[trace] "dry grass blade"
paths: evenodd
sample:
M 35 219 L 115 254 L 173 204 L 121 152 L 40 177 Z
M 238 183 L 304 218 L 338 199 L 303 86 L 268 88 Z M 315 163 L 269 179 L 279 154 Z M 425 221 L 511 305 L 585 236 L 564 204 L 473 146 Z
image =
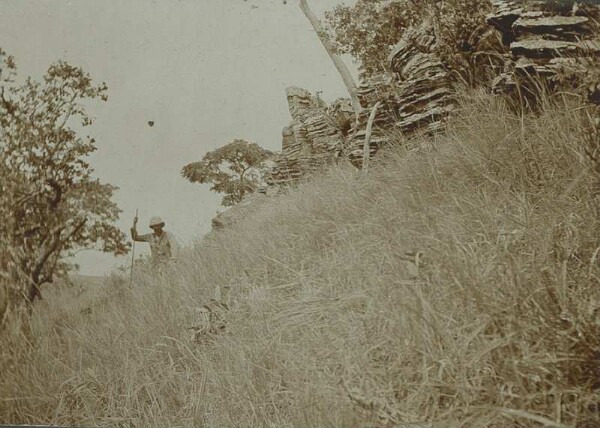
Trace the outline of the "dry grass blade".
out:
M 575 428 L 569 425 L 565 425 L 561 423 L 553 421 L 542 416 L 534 414 L 522 410 L 514 409 L 500 408 L 496 410 L 507 415 L 517 418 L 536 422 L 540 424 L 545 427 L 554 428 Z

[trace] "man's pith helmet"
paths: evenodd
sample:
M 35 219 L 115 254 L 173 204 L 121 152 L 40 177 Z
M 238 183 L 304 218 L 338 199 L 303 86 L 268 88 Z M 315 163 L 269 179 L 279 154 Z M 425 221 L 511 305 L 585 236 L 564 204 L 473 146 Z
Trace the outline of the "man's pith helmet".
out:
M 164 226 L 165 223 L 164 222 L 160 217 L 156 216 L 155 216 L 150 219 L 150 223 L 149 225 L 151 228 L 157 226 Z

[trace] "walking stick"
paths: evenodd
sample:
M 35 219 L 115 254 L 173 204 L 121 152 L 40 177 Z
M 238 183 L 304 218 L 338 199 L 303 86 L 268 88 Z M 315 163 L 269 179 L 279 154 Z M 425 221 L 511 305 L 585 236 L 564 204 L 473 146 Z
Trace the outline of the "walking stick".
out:
M 135 258 L 135 239 L 133 240 L 132 253 L 132 257 L 130 273 L 130 288 L 132 287 L 133 275 L 134 265 L 135 261 L 134 256 Z M 134 228 L 136 227 L 138 218 L 138 210 L 136 207 L 136 213 L 134 221 Z

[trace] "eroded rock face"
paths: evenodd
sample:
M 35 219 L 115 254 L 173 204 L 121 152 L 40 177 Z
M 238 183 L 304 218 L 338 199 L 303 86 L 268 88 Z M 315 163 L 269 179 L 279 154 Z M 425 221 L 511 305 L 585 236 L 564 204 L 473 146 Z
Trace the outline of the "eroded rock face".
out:
M 535 36 L 542 35 L 548 37 L 555 37 L 560 40 L 568 40 L 575 41 L 583 35 L 591 33 L 591 29 L 589 23 L 589 18 L 581 16 L 544 16 L 543 12 L 538 12 L 538 14 L 532 14 L 519 17 L 512 25 L 512 29 L 515 35 L 520 38 L 528 36 Z
M 487 23 L 501 32 L 503 36 L 503 42 L 507 44 L 510 43 L 512 35 L 510 29 L 512 25 L 521 15 L 524 11 L 520 2 L 504 0 L 492 0 L 491 2 L 494 8 L 494 12 L 487 16 Z
M 352 126 L 355 116 L 354 110 L 350 99 L 343 98 L 339 98 L 332 103 L 328 108 L 328 112 L 329 116 L 335 119 L 343 137 L 347 136 Z
M 287 98 L 292 121 L 282 132 L 282 154 L 275 160 L 276 164 L 271 173 L 273 183 L 280 184 L 298 179 L 326 164 L 342 149 L 344 142 L 344 121 L 347 114 L 347 107 L 343 101 L 339 100 L 335 106 L 329 107 L 319 98 L 302 88 L 291 87 L 286 90 Z
M 442 130 L 445 120 L 455 109 L 455 91 L 451 72 L 436 54 L 436 39 L 433 24 L 426 22 L 419 26 L 407 30 L 400 41 L 394 46 L 388 59 L 390 73 L 360 78 L 359 97 L 363 110 L 357 119 L 349 99 L 338 99 L 328 106 L 320 98 L 301 88 L 289 87 L 286 92 L 292 122 L 282 130 L 282 150 L 268 179 L 268 184 L 283 184 L 296 181 L 342 156 L 346 156 L 357 166 L 362 163 L 366 130 L 369 114 L 374 105 L 381 103 L 375 118 L 369 150 L 371 156 L 381 147 L 389 142 L 390 135 L 409 136 L 416 132 L 434 133 Z M 566 82 L 586 83 L 588 102 L 600 104 L 600 81 L 591 75 L 590 61 L 600 55 L 600 5 L 564 1 L 556 2 L 525 0 L 490 0 L 494 11 L 487 16 L 487 23 L 499 32 L 505 49 L 500 55 L 506 59 L 503 69 L 491 83 L 494 92 L 529 96 L 535 101 L 535 86 L 541 81 L 546 82 L 551 90 Z M 254 196 L 250 196 L 235 209 L 217 216 L 213 225 L 216 229 L 230 226 L 234 211 L 245 209 Z
M 583 56 L 588 53 L 593 54 L 600 52 L 600 47 L 596 41 L 583 41 L 575 42 L 563 40 L 552 40 L 535 38 L 516 41 L 510 44 L 510 48 L 513 55 L 517 57 L 522 57 L 534 59 L 549 59 L 563 57 Z
M 427 22 L 420 26 L 406 31 L 402 39 L 394 46 L 388 59 L 388 66 L 393 74 L 376 76 L 363 80 L 359 89 L 361 101 L 366 110 L 360 118 L 358 131 L 353 133 L 354 137 L 349 143 L 348 157 L 357 165 L 362 159 L 366 124 L 370 109 L 378 102 L 382 103 L 374 122 L 374 129 L 369 149 L 372 156 L 380 146 L 387 143 L 388 135 L 395 132 L 407 136 L 417 131 L 436 132 L 441 128 L 444 120 L 455 107 L 453 96 L 454 90 L 448 70 L 434 52 L 436 40 L 432 25 Z
M 389 58 L 389 66 L 398 76 L 397 91 L 398 102 L 396 127 L 404 134 L 412 132 L 419 128 L 425 127 L 432 131 L 439 129 L 441 123 L 453 109 L 455 105 L 453 98 L 454 89 L 448 70 L 434 52 L 435 42 L 433 27 L 428 23 L 424 23 L 421 27 L 408 31 L 400 42 L 394 47 Z
M 494 80 L 492 87 L 495 92 L 512 94 L 519 87 L 535 101 L 535 88 L 544 83 L 551 91 L 570 81 L 574 84 L 587 83 L 595 88 L 597 83 L 591 75 L 592 67 L 588 66 L 594 58 L 600 56 L 599 22 L 600 14 L 600 6 L 578 2 L 556 2 L 493 0 L 494 12 L 487 17 L 487 22 L 499 31 L 510 55 L 507 59 L 504 72 Z M 588 100 L 594 103 L 593 91 L 588 91 Z
M 367 122 L 370 111 L 376 103 L 381 103 L 375 118 L 369 151 L 372 156 L 382 145 L 389 143 L 388 138 L 393 132 L 406 136 L 418 131 L 433 133 L 443 128 L 443 123 L 455 108 L 453 80 L 450 71 L 435 53 L 436 41 L 434 26 L 428 22 L 407 30 L 400 41 L 394 46 L 388 60 L 389 74 L 360 78 L 359 97 L 364 109 L 357 119 L 349 100 L 340 99 L 328 106 L 319 98 L 300 88 L 290 87 L 286 92 L 292 121 L 282 132 L 282 151 L 272 172 L 271 183 L 287 183 L 303 177 L 341 155 L 346 156 L 357 165 L 362 161 Z M 600 6 L 573 2 L 558 2 L 555 6 L 552 2 L 524 0 L 491 0 L 493 11 L 487 18 L 487 23 L 499 32 L 504 43 L 506 61 L 503 69 L 492 83 L 494 92 L 513 93 L 527 93 L 527 82 L 532 82 L 532 88 L 539 82 L 533 82 L 532 77 L 541 78 L 555 86 L 562 80 L 585 80 L 589 73 L 586 63 L 591 57 L 600 56 L 599 24 L 600 20 Z M 589 85 L 588 98 L 591 102 L 600 102 L 600 82 L 592 81 Z M 531 89 L 530 96 L 536 97 Z
M 287 96 L 292 122 L 282 131 L 282 152 L 272 173 L 273 183 L 283 183 L 300 178 L 343 154 L 358 166 L 362 161 L 368 116 L 374 105 L 380 103 L 373 125 L 369 148 L 369 153 L 373 156 L 382 145 L 389 143 L 390 130 L 406 135 L 424 129 L 430 132 L 439 130 L 444 120 L 454 108 L 452 82 L 448 71 L 434 52 L 435 38 L 432 24 L 426 24 L 406 32 L 404 37 L 394 48 L 389 58 L 389 67 L 392 73 L 360 78 L 359 97 L 364 110 L 356 117 L 349 100 L 338 100 L 328 107 L 307 91 L 299 88 L 288 88 Z
M 352 127 L 346 140 L 344 151 L 344 155 L 353 163 L 357 166 L 361 164 L 364 153 L 364 145 L 368 118 L 371 110 L 376 103 L 381 102 L 380 106 L 375 117 L 369 148 L 369 152 L 371 156 L 375 154 L 381 145 L 388 143 L 388 137 L 385 131 L 390 129 L 395 121 L 396 116 L 395 111 L 398 105 L 395 90 L 395 83 L 392 76 L 380 74 L 372 76 L 368 78 L 362 77 L 358 88 L 359 98 L 364 109 L 357 119 L 353 113 L 351 125 Z
M 274 183 L 293 181 L 342 154 L 358 166 L 362 162 L 366 130 L 369 113 L 375 104 L 380 104 L 375 120 L 369 150 L 372 156 L 381 146 L 389 143 L 389 136 L 395 133 L 408 136 L 417 131 L 432 133 L 443 129 L 443 123 L 455 108 L 455 91 L 450 71 L 435 53 L 436 41 L 434 26 L 428 21 L 419 26 L 407 30 L 400 41 L 394 46 L 388 60 L 389 74 L 361 77 L 359 87 L 359 96 L 363 110 L 357 119 L 349 100 L 337 100 L 328 108 L 319 98 L 300 88 L 288 88 L 287 95 L 292 121 L 282 132 L 282 153 L 273 172 Z M 553 90 L 566 81 L 589 81 L 587 62 L 591 57 L 600 56 L 599 24 L 600 20 L 600 6 L 567 1 L 555 2 L 524 0 L 491 0 L 493 11 L 487 18 L 487 23 L 499 32 L 504 43 L 506 61 L 503 69 L 492 83 L 493 90 L 498 93 L 512 93 L 535 99 L 535 89 L 541 78 Z M 600 83 L 592 80 L 588 91 L 588 101 L 600 103 Z

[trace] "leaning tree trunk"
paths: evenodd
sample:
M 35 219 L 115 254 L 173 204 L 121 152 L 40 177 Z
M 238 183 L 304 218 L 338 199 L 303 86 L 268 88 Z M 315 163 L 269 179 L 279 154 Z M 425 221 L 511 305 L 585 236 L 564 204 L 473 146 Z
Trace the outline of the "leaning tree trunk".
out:
M 312 26 L 341 76 L 344 83 L 350 96 L 357 119 L 362 110 L 362 107 L 358 96 L 358 92 L 356 84 L 349 70 L 343 60 L 336 52 L 334 47 L 331 43 L 317 16 L 311 10 L 306 0 L 299 0 L 299 4 L 300 8 L 310 22 Z
M 368 169 L 370 156 L 370 143 L 372 132 L 373 123 L 378 109 L 383 102 L 379 101 L 373 106 L 367 124 L 365 138 L 363 148 L 363 159 L 362 168 L 365 173 Z

